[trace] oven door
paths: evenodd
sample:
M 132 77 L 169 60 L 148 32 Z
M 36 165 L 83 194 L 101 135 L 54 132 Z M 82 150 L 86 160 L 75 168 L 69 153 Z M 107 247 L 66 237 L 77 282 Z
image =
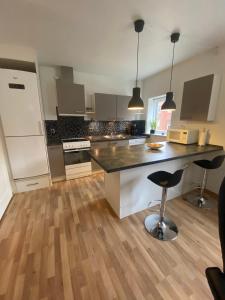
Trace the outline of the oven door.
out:
M 69 166 L 81 164 L 87 163 L 91 161 L 91 160 L 88 150 L 89 152 L 90 148 L 84 148 L 86 149 L 82 149 L 64 150 L 64 158 L 65 166 Z

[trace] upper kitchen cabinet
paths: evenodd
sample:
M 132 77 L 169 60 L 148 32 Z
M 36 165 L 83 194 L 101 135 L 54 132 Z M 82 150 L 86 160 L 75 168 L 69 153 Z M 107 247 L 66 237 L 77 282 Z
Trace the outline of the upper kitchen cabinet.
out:
M 72 83 L 72 82 L 61 79 L 57 79 L 56 82 L 57 93 L 58 101 L 58 114 L 61 115 L 84 115 L 85 113 L 85 100 L 84 85 L 76 84 Z
M 220 78 L 214 74 L 211 74 L 206 76 L 188 81 L 184 83 L 183 95 L 182 102 L 180 118 L 181 120 L 200 121 L 212 121 L 215 119 L 216 109 L 219 91 L 220 82 Z
M 131 96 L 124 96 L 118 95 L 117 98 L 117 120 L 120 121 L 124 121 L 122 120 L 128 121 L 135 120 L 135 111 L 129 110 L 128 109 L 128 105 L 131 98 Z
M 34 73 L 23 71 L 4 69 L 0 69 L 0 114 L 1 120 L 4 130 L 4 136 L 18 136 L 41 135 L 43 134 L 42 122 L 42 118 L 40 106 L 40 102 L 38 88 L 37 75 Z
M 129 121 L 137 119 L 142 120 L 141 116 L 137 118 L 137 115 L 135 111 L 128 110 L 128 104 L 132 96 L 116 95 L 99 93 L 95 93 L 95 119 L 99 121 L 112 121 L 116 120 L 121 121 Z M 143 115 L 139 115 L 144 117 L 144 113 Z
M 95 93 L 95 119 L 99 121 L 111 121 L 116 120 L 116 116 L 117 112 L 116 113 L 117 100 L 117 96 L 115 95 L 99 93 Z

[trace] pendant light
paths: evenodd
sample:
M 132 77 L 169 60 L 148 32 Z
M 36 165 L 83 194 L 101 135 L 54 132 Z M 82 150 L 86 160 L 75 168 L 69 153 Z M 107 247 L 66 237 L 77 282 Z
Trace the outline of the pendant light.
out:
M 138 33 L 137 46 L 137 63 L 136 82 L 136 87 L 133 88 L 133 95 L 130 101 L 129 100 L 128 109 L 131 110 L 139 110 L 144 109 L 144 103 L 140 96 L 140 91 L 141 93 L 140 87 L 137 86 L 138 82 L 138 76 L 139 58 L 139 33 L 143 31 L 144 25 L 144 20 L 140 19 L 139 19 L 134 22 L 135 33 L 136 32 Z
M 176 110 L 176 105 L 173 99 L 173 92 L 171 90 L 172 86 L 173 72 L 174 62 L 174 58 L 175 46 L 176 42 L 178 42 L 180 35 L 180 33 L 179 32 L 175 32 L 171 34 L 171 41 L 173 44 L 172 64 L 171 68 L 170 81 L 169 92 L 166 93 L 166 99 L 161 108 L 161 110 L 168 110 L 172 111 Z

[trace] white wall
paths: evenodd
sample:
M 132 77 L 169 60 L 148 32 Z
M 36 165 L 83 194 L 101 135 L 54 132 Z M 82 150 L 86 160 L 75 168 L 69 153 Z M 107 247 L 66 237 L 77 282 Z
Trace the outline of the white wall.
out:
M 126 95 L 132 95 L 132 91 L 134 83 L 133 81 L 124 80 L 124 79 L 106 76 L 86 73 L 74 71 L 74 82 L 80 84 L 84 84 L 85 88 L 85 97 L 86 107 L 90 107 L 92 104 L 92 96 L 96 93 L 108 93 Z M 40 79 L 45 119 L 50 120 L 56 120 L 56 111 L 57 101 L 56 86 L 55 79 L 60 76 L 60 71 L 58 67 L 44 66 L 39 66 Z
M 6 58 L 11 59 L 37 62 L 37 58 L 36 51 L 33 49 L 29 47 L 24 47 L 15 45 L 1 44 L 0 45 L 0 58 Z
M 210 130 L 210 143 L 225 146 L 225 136 L 224 132 L 225 124 L 225 54 L 225 47 L 220 47 L 222 48 L 212 50 L 181 63 L 175 66 L 174 70 L 173 83 L 174 98 L 178 109 L 173 113 L 172 120 L 172 126 L 184 126 L 194 128 L 206 128 Z M 218 102 L 216 118 L 214 122 L 210 122 L 204 123 L 205 122 L 180 121 L 180 113 L 183 89 L 183 85 L 185 81 L 202 76 L 206 75 L 211 73 L 215 73 L 221 75 L 221 85 Z M 170 68 L 164 71 L 143 80 L 143 97 L 147 106 L 147 99 L 152 97 L 161 95 L 166 93 L 169 84 Z M 210 171 L 210 175 L 208 181 L 208 188 L 215 192 L 218 192 L 221 181 L 225 174 L 225 164 L 217 171 Z
M 131 96 L 134 85 L 134 83 L 135 82 L 126 80 L 119 78 L 112 77 L 101 75 L 92 74 L 80 72 L 76 72 L 76 70 L 74 70 L 74 81 L 79 84 L 84 84 L 85 86 L 85 98 L 87 106 L 91 105 L 91 98 L 94 93 L 102 93 L 115 94 L 126 95 Z

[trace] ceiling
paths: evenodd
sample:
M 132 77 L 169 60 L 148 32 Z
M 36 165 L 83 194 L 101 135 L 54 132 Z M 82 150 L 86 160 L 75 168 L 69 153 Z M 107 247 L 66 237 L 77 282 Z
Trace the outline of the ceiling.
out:
M 77 70 L 86 72 L 116 76 L 131 79 L 135 79 L 136 61 L 136 44 L 137 36 L 133 28 L 133 21 L 141 16 L 146 22 L 143 32 L 140 37 L 140 77 L 143 78 L 166 68 L 170 66 L 172 47 L 169 37 L 171 32 L 178 28 L 181 32 L 180 42 L 177 44 L 175 61 L 179 62 L 206 50 L 220 45 L 225 42 L 225 0 L 108 0 L 1 0 L 0 19 L 0 43 L 12 44 L 36 48 L 38 55 L 38 59 L 41 64 L 73 66 Z

